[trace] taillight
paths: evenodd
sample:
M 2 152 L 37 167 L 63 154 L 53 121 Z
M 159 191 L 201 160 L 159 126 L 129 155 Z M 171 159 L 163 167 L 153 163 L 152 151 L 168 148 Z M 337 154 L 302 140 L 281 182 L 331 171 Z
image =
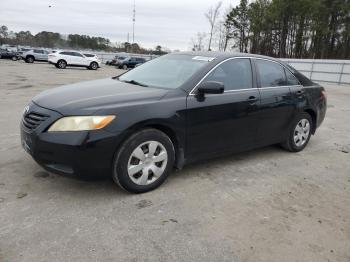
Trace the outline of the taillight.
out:
M 321 97 L 326 99 L 327 98 L 327 94 L 325 90 L 322 90 L 321 93 Z

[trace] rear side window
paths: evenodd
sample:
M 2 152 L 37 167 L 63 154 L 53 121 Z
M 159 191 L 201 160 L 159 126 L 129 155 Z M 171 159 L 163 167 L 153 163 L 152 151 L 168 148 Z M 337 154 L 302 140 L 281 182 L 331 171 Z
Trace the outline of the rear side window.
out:
M 303 86 L 312 86 L 315 84 L 310 79 L 305 76 L 288 64 L 285 64 L 285 66 L 289 68 L 294 75 L 299 81 Z
M 289 70 L 285 69 L 287 84 L 288 85 L 290 86 L 295 85 L 300 85 L 299 81 L 298 80 Z
M 261 87 L 269 87 L 282 86 L 286 85 L 284 68 L 280 65 L 277 63 L 264 60 L 257 59 L 255 63 L 257 67 L 258 73 L 260 77 L 260 81 Z
M 71 55 L 70 52 L 60 52 L 61 55 Z
M 252 88 L 252 73 L 250 59 L 232 59 L 225 62 L 220 65 L 206 77 L 204 81 L 212 81 L 223 82 L 225 90 L 232 90 L 247 89 Z
M 78 57 L 83 57 L 80 53 L 76 52 L 72 52 L 71 55 Z

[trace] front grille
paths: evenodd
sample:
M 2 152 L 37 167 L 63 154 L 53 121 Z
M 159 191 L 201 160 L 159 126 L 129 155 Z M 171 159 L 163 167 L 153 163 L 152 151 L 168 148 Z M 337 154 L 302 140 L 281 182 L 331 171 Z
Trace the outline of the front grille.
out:
M 35 112 L 31 112 L 29 113 L 24 115 L 22 119 L 22 122 L 24 126 L 25 127 L 29 130 L 33 130 L 39 126 L 42 122 L 46 120 L 49 116 L 47 115 Z

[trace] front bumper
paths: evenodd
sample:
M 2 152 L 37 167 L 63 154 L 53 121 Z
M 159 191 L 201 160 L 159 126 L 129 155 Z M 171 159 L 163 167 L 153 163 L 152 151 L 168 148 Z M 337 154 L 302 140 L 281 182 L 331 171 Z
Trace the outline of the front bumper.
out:
M 119 136 L 108 132 L 104 130 L 100 130 L 76 132 L 46 132 L 50 125 L 58 119 L 62 117 L 62 115 L 54 111 L 42 108 L 33 103 L 29 107 L 27 114 L 34 112 L 49 116 L 33 130 L 28 129 L 22 119 L 21 126 L 21 142 L 24 149 L 32 156 L 35 161 L 46 169 L 55 173 L 78 177 L 93 176 L 104 176 L 110 174 L 113 161 L 114 154 L 118 145 L 121 141 Z

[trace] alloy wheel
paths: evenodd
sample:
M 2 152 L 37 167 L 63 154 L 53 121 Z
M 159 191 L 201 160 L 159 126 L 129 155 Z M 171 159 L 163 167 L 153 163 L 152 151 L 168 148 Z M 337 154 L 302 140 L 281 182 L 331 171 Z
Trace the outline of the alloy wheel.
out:
M 91 68 L 94 70 L 96 70 L 98 66 L 97 65 L 97 64 L 93 62 L 91 65 Z
M 60 69 L 64 69 L 66 67 L 66 63 L 63 61 L 59 61 L 58 66 Z
M 168 154 L 164 146 L 160 142 L 154 141 L 147 141 L 137 146 L 131 154 L 128 162 L 127 171 L 130 178 L 135 184 L 140 185 L 147 185 L 151 184 L 161 177 L 165 170 L 167 165 L 168 159 Z

